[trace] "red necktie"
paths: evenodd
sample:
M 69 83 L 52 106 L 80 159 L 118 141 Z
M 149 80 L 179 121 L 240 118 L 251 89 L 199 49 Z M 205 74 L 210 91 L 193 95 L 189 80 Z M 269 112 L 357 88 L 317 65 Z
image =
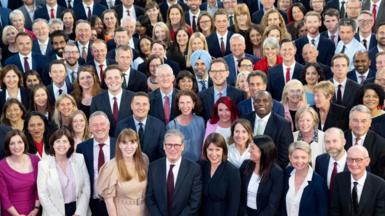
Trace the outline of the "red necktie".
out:
M 285 81 L 286 83 L 290 81 L 290 67 L 289 67 L 287 68 L 286 69 Z
M 116 124 L 118 120 L 118 112 L 119 114 L 117 99 L 116 97 L 113 97 L 114 102 L 113 105 L 113 115 L 115 122 Z
M 92 15 L 91 11 L 91 7 L 87 7 L 88 9 L 88 15 L 87 13 L 88 19 L 90 19 Z
M 167 178 L 167 199 L 168 215 L 171 215 L 172 205 L 173 201 L 174 187 L 174 175 L 172 171 L 172 170 L 175 165 L 171 164 L 170 165 L 169 170 Z
M 225 55 L 225 47 L 223 39 L 223 37 L 221 37 L 221 39 L 220 50 L 223 56 Z
M 167 125 L 170 119 L 170 103 L 169 98 L 168 96 L 164 96 L 164 110 L 165 124 Z
M 28 57 L 24 57 L 24 72 L 26 72 L 30 70 L 30 66 L 28 61 Z
M 82 49 L 82 57 L 86 62 L 87 60 L 87 53 L 86 46 L 83 46 Z
M 338 163 L 336 162 L 334 162 L 334 164 L 331 175 L 330 181 L 329 194 L 331 198 L 332 192 L 333 194 L 334 185 L 334 181 L 335 177 L 337 174 L 337 167 Z
M 377 7 L 376 9 L 377 6 L 376 3 L 373 3 L 372 14 L 373 14 L 374 22 L 376 22 L 377 11 Z
M 54 10 L 52 7 L 50 10 L 50 18 L 53 19 L 55 18 Z
M 101 64 L 99 65 L 100 69 L 100 82 L 102 83 L 104 81 L 104 77 L 103 64 Z
M 103 151 L 103 147 L 105 144 L 103 143 L 98 144 L 99 146 L 98 161 L 98 172 L 103 165 L 104 165 L 105 161 L 104 153 Z
M 130 16 L 130 10 L 127 10 L 127 16 Z
M 355 141 L 354 145 L 358 145 L 360 140 L 360 137 L 357 136 L 355 140 Z

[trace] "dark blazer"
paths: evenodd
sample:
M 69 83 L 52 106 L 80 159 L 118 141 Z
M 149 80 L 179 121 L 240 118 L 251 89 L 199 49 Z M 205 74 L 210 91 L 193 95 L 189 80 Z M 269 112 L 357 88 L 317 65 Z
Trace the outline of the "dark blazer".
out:
M 278 156 L 278 163 L 282 168 L 286 167 L 289 162 L 288 155 L 288 147 L 294 140 L 290 122 L 284 118 L 278 115 L 271 111 L 271 115 L 266 125 L 265 130 L 263 134 L 270 136 L 273 140 L 277 148 Z M 246 119 L 250 121 L 253 130 L 254 132 L 254 127 L 256 118 L 256 114 L 254 110 L 254 112 L 248 114 L 240 117 Z
M 77 153 L 79 153 L 83 154 L 88 172 L 90 178 L 91 192 L 91 197 L 93 196 L 94 192 L 94 158 L 93 147 L 94 139 L 90 139 L 88 140 L 83 142 L 77 145 L 76 150 Z M 115 153 L 116 139 L 112 137 L 110 137 L 110 158 L 111 160 L 114 156 L 115 158 Z
M 328 1 L 327 2 L 326 6 L 327 10 L 329 8 L 334 8 L 338 10 L 340 9 L 339 0 L 330 0 Z
M 370 69 L 371 68 L 372 70 L 376 70 L 376 55 L 379 51 L 376 45 L 375 47 L 369 50 L 368 55 L 369 53 L 369 57 L 371 61 Z
M 163 122 L 165 122 L 163 105 L 161 93 L 159 87 L 158 89 L 150 93 L 150 102 L 151 106 L 150 111 L 150 115 L 162 121 Z M 176 105 L 175 104 L 175 99 L 178 92 L 178 90 L 177 89 L 173 89 L 172 98 L 170 106 L 171 110 L 170 115 L 170 120 L 174 119 L 178 114 L 179 116 L 179 110 L 178 110 Z
M 377 5 L 377 15 L 374 27 L 374 29 L 377 29 L 380 24 L 384 22 L 385 22 L 385 13 L 382 12 L 385 10 L 385 5 L 384 1 L 381 1 L 380 5 Z M 363 0 L 362 3 L 362 10 L 370 10 L 370 6 L 371 2 L 370 0 Z
M 165 130 L 165 126 L 163 122 L 156 118 L 149 115 L 148 114 L 144 130 L 143 140 L 141 140 L 141 148 L 144 153 L 149 157 L 150 161 L 156 160 L 164 156 L 163 145 L 163 141 Z M 130 116 L 126 118 L 119 121 L 116 127 L 115 134 L 116 138 L 122 130 L 126 128 L 130 128 L 137 132 L 135 122 L 133 116 Z
M 326 38 L 327 38 L 333 42 L 331 37 L 329 37 L 327 29 L 326 31 L 324 31 L 320 33 L 321 35 L 322 36 Z M 336 32 L 336 36 L 339 38 L 337 38 L 337 42 L 341 41 L 340 40 L 340 38 L 338 34 Z
M 256 24 L 260 24 L 264 15 L 264 10 L 258 10 L 251 14 L 252 22 Z M 285 12 L 281 10 L 277 9 L 280 13 L 284 19 L 286 24 L 288 22 L 288 18 L 286 12 Z
M 215 31 L 212 33 L 206 38 L 210 55 L 215 58 L 217 58 L 222 57 L 231 53 L 230 48 L 230 37 L 232 36 L 233 32 L 228 31 L 226 41 L 225 53 L 224 56 L 221 52 L 219 40 L 217 36 L 217 34 Z
M 55 98 L 55 94 L 53 90 L 53 84 L 51 84 L 47 86 L 48 93 L 48 97 L 49 101 L 51 104 L 55 104 L 56 100 Z M 69 79 L 66 79 L 67 94 L 71 94 L 72 90 L 73 90 L 72 85 L 72 84 L 67 81 Z M 64 92 L 63 93 L 64 95 Z
M 370 44 L 367 44 L 368 46 L 367 50 L 369 50 L 377 46 L 377 41 L 376 37 L 374 33 L 372 33 L 370 39 Z M 359 33 L 357 32 L 354 37 L 360 42 L 361 42 L 360 40 Z M 378 12 L 378 7 L 377 10 Z
M 105 112 L 109 119 L 110 123 L 110 136 L 114 135 L 116 124 L 117 124 L 114 119 L 113 114 L 111 107 L 108 91 L 105 91 L 93 97 L 92 100 L 91 104 L 90 111 L 91 114 L 96 111 L 101 111 Z M 120 103 L 118 116 L 118 120 L 123 119 L 130 115 L 132 113 L 130 105 L 134 93 L 130 91 L 126 90 L 123 89 L 122 95 Z
M 94 60 L 91 61 L 86 64 L 89 65 L 90 65 L 94 67 L 95 68 L 95 72 L 100 82 L 100 84 L 101 88 L 106 89 L 107 89 L 107 86 L 105 82 L 103 81 L 102 83 L 100 80 L 99 73 L 97 72 L 99 69 L 100 68 L 96 68 L 96 65 Z M 116 62 L 112 59 L 107 58 L 106 61 L 107 65 L 103 67 L 104 71 L 109 65 L 116 64 Z M 79 58 L 79 60 L 84 60 L 81 58 Z
M 49 57 L 54 54 L 54 52 L 52 46 L 51 40 L 49 38 L 46 50 L 46 54 L 43 56 Z M 43 55 L 40 49 L 40 47 L 38 41 L 39 40 L 35 40 L 33 41 L 32 52 L 36 53 L 40 55 Z
M 224 60 L 225 60 L 229 68 L 229 75 L 227 79 L 227 83 L 233 86 L 235 86 L 238 72 L 238 65 L 235 65 L 233 54 L 229 54 L 229 55 L 224 56 Z M 253 64 L 254 65 L 257 61 L 261 60 L 259 58 L 253 55 L 246 53 L 245 52 L 245 57 L 251 60 Z
M 281 101 L 282 94 L 285 83 L 284 71 L 283 64 L 279 64 L 269 69 L 268 74 L 268 83 L 267 88 L 268 90 L 271 94 L 273 98 L 279 101 Z M 296 62 L 295 64 L 294 71 L 293 75 L 291 79 L 299 79 L 304 67 L 303 65 Z
M 23 87 L 20 87 L 21 102 L 27 110 L 29 109 L 30 101 L 30 94 L 29 90 Z M 0 109 L 2 112 L 5 102 L 6 104 L 6 91 L 4 90 L 3 89 L 0 93 Z
M 5 137 L 8 132 L 12 130 L 12 128 L 6 125 L 2 124 L 1 126 L 0 124 L 0 160 L 4 158 L 5 156 L 4 147 L 4 143 Z
M 357 76 L 355 72 L 355 70 L 352 70 L 348 72 L 347 77 L 347 78 L 352 80 L 359 84 L 360 84 L 360 80 Z M 364 84 L 368 84 L 367 83 L 375 78 L 376 72 L 375 70 L 369 69 L 369 71 L 368 75 L 365 80 L 364 83 Z
M 330 216 L 350 216 L 354 215 L 361 216 L 375 216 L 385 215 L 385 184 L 384 180 L 368 172 L 362 191 L 358 208 L 358 214 L 353 213 L 353 209 L 351 195 L 351 174 L 348 172 L 344 172 L 336 175 L 334 182 L 334 190 L 332 194 L 332 198 L 330 212 Z
M 331 156 L 327 153 L 324 153 L 318 156 L 317 155 L 315 167 L 314 171 L 320 175 L 325 181 L 326 183 L 327 181 L 328 175 L 327 177 L 328 172 L 330 157 Z M 344 171 L 348 171 L 347 165 L 345 163 Z
M 323 178 L 313 171 L 313 173 L 311 181 L 308 181 L 308 185 L 304 188 L 299 207 L 299 216 L 310 216 L 308 215 L 317 216 L 328 216 L 328 193 L 326 184 Z M 286 195 L 289 189 L 289 181 L 290 175 L 293 169 L 293 167 L 286 168 L 284 192 L 282 207 L 283 210 L 282 215 L 287 215 L 286 208 Z
M 148 90 L 147 82 L 147 78 L 145 74 L 132 68 L 130 70 L 129 81 L 127 87 L 127 89 L 133 92 L 144 91 L 142 92 L 147 92 Z
M 187 159 L 182 158 L 178 174 L 175 185 L 171 215 L 197 215 L 200 207 L 202 190 L 201 173 L 199 165 Z M 166 158 L 162 158 L 153 162 L 149 165 L 148 176 L 148 180 L 145 201 L 146 199 L 146 205 L 151 215 L 168 215 L 167 203 Z
M 22 0 L 8 0 L 8 7 L 6 7 L 12 10 L 16 9 L 22 6 L 23 4 Z M 4 7 L 1 3 L 0 1 L 0 6 L 3 7 Z
M 5 26 L 10 24 L 9 15 L 9 13 L 12 11 L 8 8 L 0 7 L 0 16 L 2 28 L 5 27 Z
M 261 1 L 249 0 L 243 0 L 243 2 L 247 4 L 249 8 L 250 12 L 250 14 L 252 14 L 257 11 L 259 10 L 263 10 L 263 5 L 259 2 Z
M 256 216 L 268 215 L 270 216 L 279 215 L 280 211 L 280 205 L 283 193 L 284 179 L 284 172 L 277 164 L 273 164 L 272 168 L 265 181 L 261 181 L 258 188 L 256 203 L 257 203 L 257 212 Z M 250 160 L 245 160 L 242 164 L 239 171 L 241 176 L 241 192 L 240 215 L 245 215 L 246 212 L 248 187 L 250 180 L 255 168 L 255 163 Z
M 89 12 L 85 11 L 85 10 L 82 4 L 80 3 L 81 4 L 77 4 L 73 9 L 75 13 L 75 15 L 77 19 L 81 19 L 88 20 L 87 13 Z M 104 5 L 100 4 L 98 4 L 94 3 L 91 16 L 92 15 L 101 16 L 103 12 L 103 11 L 107 9 Z
M 248 99 L 241 101 L 238 105 L 238 111 L 240 116 L 245 115 L 251 112 L 253 112 L 253 106 L 251 98 L 248 98 Z M 273 99 L 273 104 L 272 111 L 277 114 L 283 117 L 284 117 L 284 108 L 282 104 L 278 101 Z
M 86 62 L 91 62 L 93 61 L 92 50 L 92 42 L 90 41 L 88 46 L 87 55 L 87 59 L 83 59 Z M 77 46 L 79 50 L 80 58 L 78 59 L 82 59 L 82 50 L 82 46 L 79 41 L 75 43 Z
M 366 135 L 363 145 L 367 150 L 369 154 L 370 159 L 370 163 L 369 165 L 372 172 L 373 173 L 380 177 L 385 178 L 385 138 L 382 137 L 376 133 L 371 130 L 369 130 Z M 345 148 L 347 150 L 352 146 L 354 142 L 352 139 L 352 132 L 351 130 L 347 130 L 346 132 L 345 130 L 345 137 L 346 141 Z
M 209 88 L 203 91 L 199 92 L 199 94 L 198 95 L 202 103 L 203 111 L 202 110 L 202 115 L 206 121 L 211 118 L 213 111 L 214 103 L 214 87 L 209 87 Z M 245 99 L 245 92 L 234 87 L 233 86 L 227 85 L 227 90 L 226 95 L 231 98 L 231 99 L 236 105 Z
M 44 5 L 40 8 L 36 9 L 36 10 L 34 14 L 34 19 L 41 18 L 49 21 L 51 18 L 50 19 L 50 14 L 48 12 L 47 5 Z M 57 5 L 57 8 L 55 16 L 57 18 L 59 18 L 61 14 L 65 9 L 65 8 L 59 5 Z
M 317 62 L 320 62 L 326 65 L 330 66 L 331 60 L 334 55 L 335 50 L 335 46 L 333 42 L 329 39 L 326 37 L 320 36 L 319 42 L 317 48 L 319 52 L 319 54 L 317 58 Z M 297 48 L 296 55 L 296 59 L 299 63 L 304 64 L 304 60 L 302 56 L 302 49 L 304 45 L 309 43 L 308 37 L 307 36 L 303 36 L 303 37 L 297 39 L 295 42 Z
M 200 6 L 200 10 L 207 11 L 208 5 L 208 3 L 207 2 L 203 2 Z M 218 0 L 217 1 L 217 7 L 219 8 L 223 8 L 223 2 L 222 2 Z
M 342 105 L 346 107 L 349 110 L 355 105 L 358 103 L 356 98 L 360 90 L 361 86 L 355 82 L 351 80 L 347 79 L 344 92 L 343 95 L 342 101 Z M 336 91 L 332 101 L 335 103 L 336 103 L 336 96 L 337 92 Z M 332 81 L 333 83 L 333 78 Z
M 118 22 L 120 23 L 121 18 L 122 20 L 123 14 L 123 9 L 124 9 L 122 4 L 118 5 L 117 4 L 114 8 L 117 13 L 118 17 Z M 143 13 L 145 12 L 143 8 L 135 5 L 133 5 L 134 7 L 135 13 L 137 18 L 145 14 Z
M 169 6 L 168 5 L 167 0 L 163 1 L 161 2 L 163 3 L 159 3 L 159 6 L 160 12 L 164 21 L 168 20 L 167 19 L 167 14 Z M 177 3 L 182 7 L 183 11 L 185 11 L 189 9 L 189 7 L 185 4 L 183 0 L 178 0 Z
M 237 168 L 229 162 L 230 161 L 225 160 L 218 166 L 213 176 L 211 176 L 211 165 L 210 161 L 202 161 L 200 162 L 202 173 L 202 204 L 201 208 L 200 215 L 205 216 L 219 215 L 226 216 L 237 216 L 240 203 L 241 180 L 239 172 Z
M 333 127 L 337 127 L 343 130 L 343 131 L 347 129 L 348 129 L 348 112 L 344 106 L 331 102 L 328 114 L 324 123 L 324 127 L 322 129 L 320 121 L 319 124 L 318 129 L 324 131 L 325 131 L 329 128 Z M 315 106 L 312 106 L 317 113 L 319 118 L 320 118 L 320 112 L 318 108 L 314 105 Z
M 105 6 L 106 7 L 108 6 L 106 0 L 99 0 L 98 3 Z M 82 0 L 74 0 L 74 5 L 81 4 L 82 2 Z M 115 0 L 115 5 L 121 4 L 121 0 Z M 62 2 L 63 4 L 63 1 L 66 6 L 65 0 L 58 0 L 58 5 L 60 1 L 61 2 Z M 96 0 L 95 2 L 97 2 Z

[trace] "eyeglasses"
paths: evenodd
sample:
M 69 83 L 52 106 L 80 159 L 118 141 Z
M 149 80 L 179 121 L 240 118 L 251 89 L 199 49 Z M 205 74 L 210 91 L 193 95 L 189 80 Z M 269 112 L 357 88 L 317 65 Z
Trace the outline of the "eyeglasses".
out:
M 167 149 L 172 149 L 173 148 L 177 150 L 179 150 L 182 146 L 182 144 L 174 144 L 166 143 L 164 144 Z
M 363 158 L 347 158 L 347 162 L 350 163 L 354 163 L 355 162 L 357 164 L 361 163 L 361 162 L 367 158 L 369 157 L 365 157 Z

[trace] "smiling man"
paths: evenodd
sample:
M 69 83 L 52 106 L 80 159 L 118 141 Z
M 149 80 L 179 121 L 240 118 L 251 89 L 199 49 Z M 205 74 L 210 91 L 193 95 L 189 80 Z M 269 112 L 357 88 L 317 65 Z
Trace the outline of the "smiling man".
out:
M 373 82 L 375 77 L 376 71 L 369 68 L 371 63 L 369 56 L 367 51 L 359 51 L 354 55 L 354 59 L 353 61 L 355 69 L 349 72 L 347 75 L 348 78 L 362 85 L 364 84 Z

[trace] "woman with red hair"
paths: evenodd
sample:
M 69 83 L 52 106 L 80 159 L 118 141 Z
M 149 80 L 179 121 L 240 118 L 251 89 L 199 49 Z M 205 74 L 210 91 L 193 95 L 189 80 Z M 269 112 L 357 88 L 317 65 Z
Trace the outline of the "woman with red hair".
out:
M 231 133 L 231 126 L 234 120 L 238 119 L 238 113 L 237 108 L 235 104 L 231 99 L 230 97 L 225 96 L 218 99 L 213 108 L 213 113 L 212 117 L 208 120 L 206 127 L 206 129 L 204 139 L 205 140 L 207 136 L 214 132 L 216 132 L 222 135 L 225 139 L 228 145 L 228 138 L 230 137 Z

